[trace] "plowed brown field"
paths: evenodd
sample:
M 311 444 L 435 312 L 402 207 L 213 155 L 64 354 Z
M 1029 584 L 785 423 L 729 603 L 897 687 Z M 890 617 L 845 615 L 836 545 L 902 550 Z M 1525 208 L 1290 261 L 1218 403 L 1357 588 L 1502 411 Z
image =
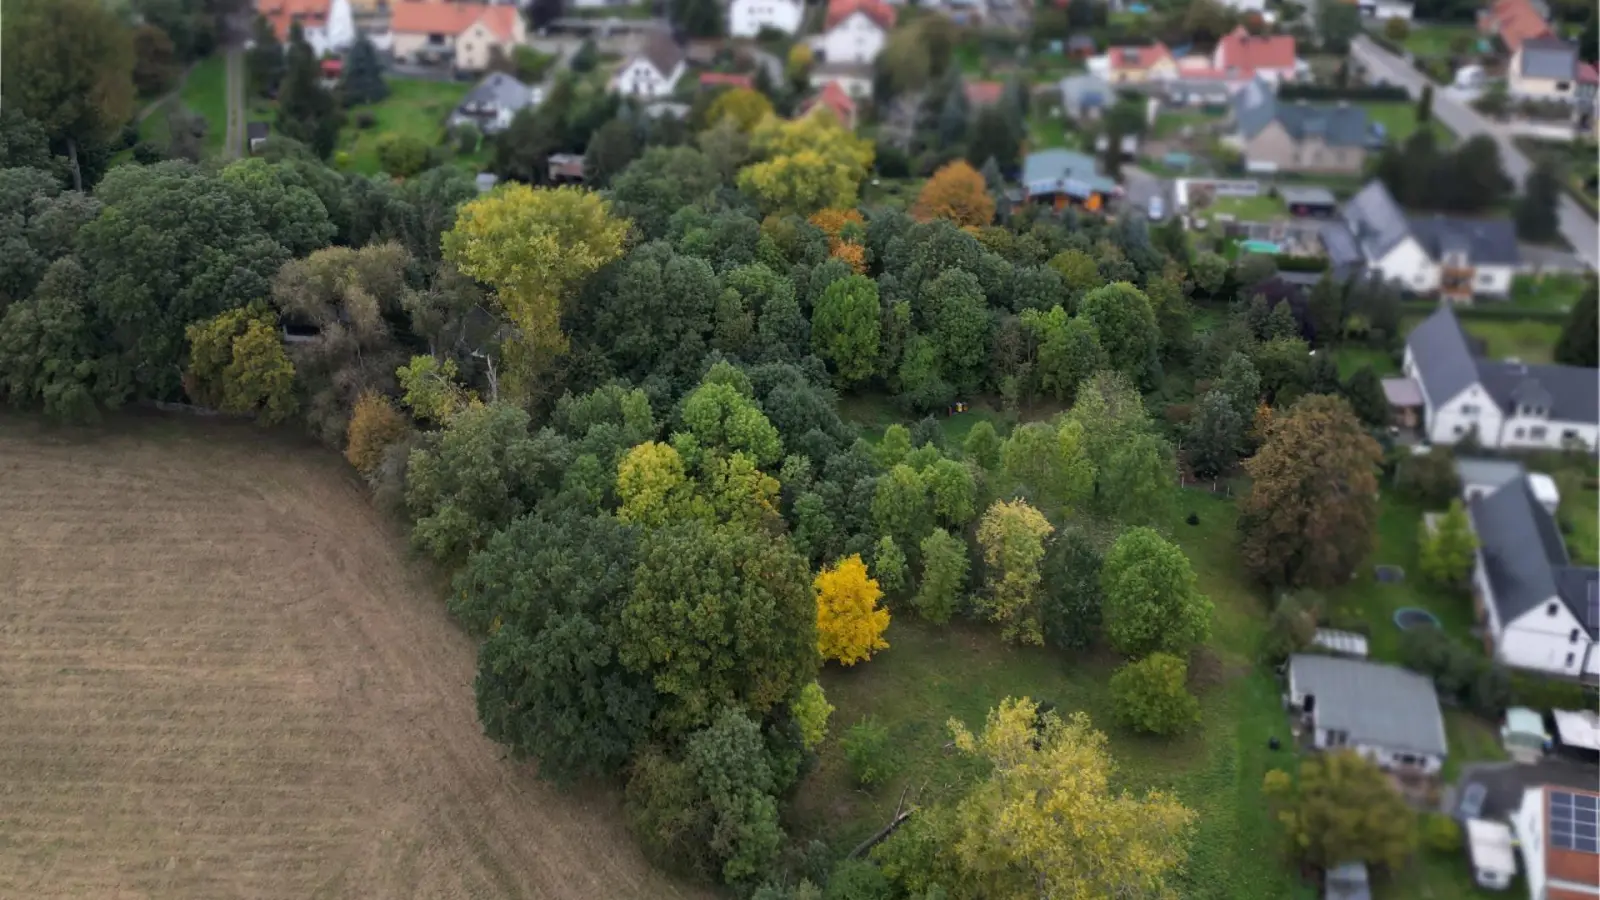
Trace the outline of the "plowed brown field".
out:
M 481 735 L 473 705 L 474 644 L 444 612 L 439 584 L 406 557 L 402 534 L 371 507 L 355 478 L 336 456 L 239 425 L 131 418 L 106 431 L 68 432 L 0 416 L 0 898 L 678 898 L 686 892 L 652 872 L 621 825 L 613 795 L 557 792 Z

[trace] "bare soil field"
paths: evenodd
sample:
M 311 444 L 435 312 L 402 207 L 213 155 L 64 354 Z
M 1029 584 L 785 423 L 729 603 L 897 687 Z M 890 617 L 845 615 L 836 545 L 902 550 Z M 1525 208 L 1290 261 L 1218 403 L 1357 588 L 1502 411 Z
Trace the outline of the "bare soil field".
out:
M 408 559 L 400 529 L 371 507 L 356 477 L 335 454 L 245 426 L 151 418 L 118 419 L 107 430 L 66 431 L 0 415 L 0 898 L 671 898 L 690 893 L 649 869 L 625 831 L 612 793 L 557 791 L 480 734 L 472 697 L 475 644 L 444 612 L 438 578 Z

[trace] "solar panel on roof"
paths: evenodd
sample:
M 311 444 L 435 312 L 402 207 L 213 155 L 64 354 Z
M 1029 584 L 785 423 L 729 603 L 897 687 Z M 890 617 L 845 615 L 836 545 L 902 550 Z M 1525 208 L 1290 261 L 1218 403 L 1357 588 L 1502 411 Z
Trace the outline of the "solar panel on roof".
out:
M 1600 854 L 1600 797 L 1562 792 L 1550 792 L 1550 845 L 1555 848 L 1593 854 Z

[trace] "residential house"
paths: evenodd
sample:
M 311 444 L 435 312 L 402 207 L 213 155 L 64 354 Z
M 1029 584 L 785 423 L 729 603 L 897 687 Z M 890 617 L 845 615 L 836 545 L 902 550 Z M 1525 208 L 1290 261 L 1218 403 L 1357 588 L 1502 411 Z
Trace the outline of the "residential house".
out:
M 1298 78 L 1304 66 L 1298 59 L 1294 37 L 1287 35 L 1253 35 L 1242 26 L 1238 26 L 1219 41 L 1213 53 L 1212 67 L 1219 72 L 1245 80 L 1262 78 L 1272 82 L 1289 81 Z
M 527 39 L 526 22 L 516 6 L 477 3 L 431 2 L 427 0 L 396 0 L 390 4 L 390 41 L 392 54 L 399 59 L 427 62 L 450 62 L 458 70 L 472 72 L 482 71 L 488 68 L 497 51 L 506 56 Z
M 1022 179 L 1022 198 L 1025 202 L 1046 203 L 1059 210 L 1069 205 L 1080 205 L 1092 211 L 1100 211 L 1113 198 L 1121 193 L 1114 180 L 1099 174 L 1097 161 L 1093 157 L 1074 151 L 1051 149 L 1028 154 L 1024 160 Z
M 1430 443 L 1452 445 L 1474 431 L 1481 446 L 1493 449 L 1524 450 L 1552 450 L 1581 447 L 1593 451 L 1600 431 L 1600 394 L 1596 370 L 1562 365 L 1537 365 L 1477 358 L 1451 307 L 1445 305 L 1416 326 L 1407 338 L 1402 372 L 1417 383 L 1424 400 L 1424 435 Z
M 257 121 L 247 123 L 247 134 L 248 150 L 252 155 L 260 150 L 270 136 L 270 125 L 265 122 Z
M 1116 97 L 1110 84 L 1103 78 L 1089 73 L 1064 77 L 1059 84 L 1062 111 L 1067 117 L 1080 122 L 1093 121 L 1115 103 Z
M 888 34 L 893 29 L 896 19 L 896 9 L 878 0 L 830 0 L 826 13 L 823 32 L 814 42 L 814 48 L 823 62 L 834 64 L 869 65 L 874 62 L 886 43 Z
M 1525 478 L 1471 500 L 1467 510 L 1479 542 L 1472 578 L 1475 607 L 1484 631 L 1484 643 L 1495 659 L 1511 667 L 1573 678 L 1600 678 L 1600 593 L 1600 568 L 1572 565 L 1554 517 L 1539 502 Z
M 686 58 L 684 52 L 671 35 L 665 32 L 654 32 L 647 37 L 643 45 L 621 65 L 611 80 L 611 90 L 623 95 L 651 99 L 671 96 L 686 69 Z
M 567 184 L 582 183 L 586 177 L 586 163 L 583 155 L 577 154 L 558 153 L 550 155 L 547 159 L 547 173 L 551 182 L 557 184 Z
M 1571 103 L 1578 99 L 1580 75 L 1580 62 L 1576 45 L 1552 36 L 1528 38 L 1514 51 L 1507 72 L 1507 88 L 1511 96 L 1521 99 L 1538 100 L 1556 100 Z
M 543 87 L 530 86 L 503 72 L 492 72 L 483 78 L 463 99 L 449 119 L 450 126 L 455 127 L 464 124 L 473 124 L 485 135 L 497 134 L 508 128 L 517 112 L 525 108 L 536 106 L 543 101 Z
M 1546 12 L 1539 9 L 1532 0 L 1495 0 L 1488 9 L 1479 11 L 1478 21 L 1480 33 L 1498 36 L 1508 51 L 1515 53 L 1526 40 L 1548 36 L 1552 34 Z
M 1094 37 L 1089 34 L 1080 32 L 1070 35 L 1065 43 L 1065 51 L 1068 56 L 1074 59 L 1085 60 L 1094 55 L 1097 49 Z
M 1344 205 L 1342 225 L 1323 230 L 1323 242 L 1331 263 L 1336 267 L 1359 267 L 1412 293 L 1437 295 L 1453 302 L 1468 302 L 1476 296 L 1508 297 L 1513 275 L 1522 268 L 1514 227 L 1509 219 L 1479 219 L 1441 216 L 1407 217 L 1382 183 L 1374 179 Z
M 804 14 L 804 3 L 800 0 L 732 0 L 728 8 L 728 34 L 733 37 L 755 37 L 765 30 L 792 35 L 799 30 Z
M 1409 0 L 1356 0 L 1359 10 L 1363 18 L 1381 21 L 1392 19 L 1412 20 L 1414 16 L 1414 3 Z
M 1511 817 L 1511 825 L 1521 852 L 1529 895 L 1532 900 L 1583 900 L 1600 897 L 1600 849 L 1595 832 L 1600 823 L 1600 795 L 1593 791 L 1544 785 L 1525 789 L 1520 807 Z
M 1277 97 L 1272 84 L 1259 75 L 1239 92 L 1234 101 L 1234 118 L 1238 132 L 1235 140 L 1242 151 L 1247 169 L 1253 172 L 1297 172 L 1360 175 L 1365 163 L 1369 128 L 1366 110 L 1345 102 L 1312 104 L 1302 100 L 1284 102 Z
M 1005 86 L 1001 81 L 973 81 L 965 83 L 964 88 L 965 97 L 971 109 L 976 110 L 997 104 L 1004 94 Z
M 1251 13 L 1261 16 L 1267 15 L 1267 5 L 1266 0 L 1222 0 L 1222 5 L 1242 15 Z
M 1177 64 L 1169 48 L 1160 41 L 1146 46 L 1122 46 L 1109 48 L 1106 55 L 1110 81 L 1115 84 L 1140 84 L 1153 81 L 1169 80 L 1178 76 Z
M 1296 654 L 1289 659 L 1287 703 L 1299 714 L 1302 725 L 1308 729 L 1311 745 L 1320 750 L 1350 748 L 1386 770 L 1432 775 L 1439 774 L 1448 752 L 1442 714 L 1432 681 L 1423 675 L 1395 666 L 1364 660 L 1312 654 Z
M 818 91 L 825 90 L 830 83 L 836 85 L 857 103 L 870 99 L 873 92 L 874 70 L 872 64 L 823 62 L 816 65 L 811 70 L 808 81 L 810 87 Z
M 1517 460 L 1467 457 L 1456 457 L 1455 470 L 1460 483 L 1462 500 L 1467 503 L 1495 492 L 1505 485 L 1526 480 L 1537 502 L 1551 515 L 1555 514 L 1560 502 L 1560 492 L 1553 479 L 1544 473 L 1530 472 Z
M 857 123 L 857 105 L 846 90 L 836 81 L 830 81 L 817 93 L 802 103 L 799 109 L 800 115 L 809 115 L 814 111 L 819 109 L 828 111 L 847 129 L 853 131 Z
M 354 43 L 356 36 L 353 14 L 349 0 L 256 0 L 255 11 L 271 24 L 279 41 L 287 41 L 293 25 L 299 24 L 307 42 L 317 57 L 345 51 Z

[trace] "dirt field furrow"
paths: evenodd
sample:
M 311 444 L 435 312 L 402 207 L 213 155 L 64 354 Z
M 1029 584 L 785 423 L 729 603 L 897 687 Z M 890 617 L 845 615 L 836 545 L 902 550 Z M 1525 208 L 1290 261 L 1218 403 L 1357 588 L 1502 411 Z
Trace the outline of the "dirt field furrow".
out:
M 133 417 L 93 433 L 46 428 L 26 419 L 0 418 L 0 830 L 0 898 L 673 898 L 694 895 L 648 868 L 622 825 L 615 795 L 558 792 L 481 735 L 472 700 L 474 644 L 444 612 L 439 579 L 407 557 L 403 536 L 371 504 L 336 454 L 244 426 Z

